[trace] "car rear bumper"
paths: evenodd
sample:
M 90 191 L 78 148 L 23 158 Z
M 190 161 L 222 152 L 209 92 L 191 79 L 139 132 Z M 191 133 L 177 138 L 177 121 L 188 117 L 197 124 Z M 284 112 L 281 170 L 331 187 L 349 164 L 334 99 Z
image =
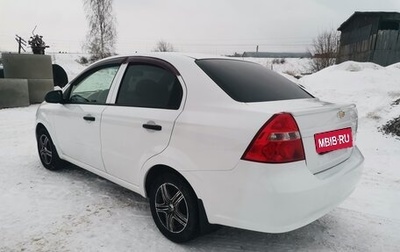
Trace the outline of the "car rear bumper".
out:
M 274 165 L 243 161 L 239 162 L 236 168 L 230 171 L 217 171 L 207 172 L 201 171 L 184 173 L 195 189 L 198 195 L 203 201 L 209 222 L 214 224 L 218 224 L 262 232 L 277 233 L 290 231 L 306 225 L 323 216 L 348 197 L 354 189 L 362 174 L 363 162 L 364 158 L 356 146 L 349 159 L 324 172 L 314 175 L 307 169 L 304 161 L 279 165 Z M 208 185 L 199 187 L 195 185 Z

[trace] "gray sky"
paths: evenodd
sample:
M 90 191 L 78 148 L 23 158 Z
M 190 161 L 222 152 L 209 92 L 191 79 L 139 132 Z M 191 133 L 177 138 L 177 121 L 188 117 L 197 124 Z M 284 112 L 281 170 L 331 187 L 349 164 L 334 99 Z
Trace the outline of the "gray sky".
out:
M 153 49 L 157 41 L 161 39 L 171 42 L 178 51 L 220 54 L 248 51 L 254 51 L 257 44 L 260 51 L 304 51 L 309 47 L 314 37 L 320 32 L 332 28 L 336 29 L 355 11 L 393 11 L 400 12 L 400 0 L 278 0 L 274 1 L 262 0 L 172 0 L 165 1 L 157 0 L 115 0 L 113 5 L 117 23 L 117 31 L 118 35 L 116 47 L 117 53 L 127 53 L 137 51 L 149 51 Z M 0 51 L 17 51 L 17 44 L 14 39 L 16 34 L 28 40 L 35 25 L 37 25 L 36 33 L 42 35 L 45 42 L 50 46 L 49 51 L 81 52 L 87 30 L 87 25 L 82 0 L 0 0 Z

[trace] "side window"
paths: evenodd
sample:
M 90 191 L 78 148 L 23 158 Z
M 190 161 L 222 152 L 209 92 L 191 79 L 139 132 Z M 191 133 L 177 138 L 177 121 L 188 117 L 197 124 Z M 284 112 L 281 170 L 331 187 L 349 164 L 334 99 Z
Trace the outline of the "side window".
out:
M 160 67 L 149 65 L 130 64 L 128 67 L 123 78 L 117 98 L 116 103 L 117 105 L 128 106 L 153 108 L 168 109 L 178 109 L 181 103 L 183 92 L 180 82 L 174 74 Z
M 120 66 L 108 66 L 97 70 L 87 76 L 83 79 L 72 85 L 70 94 L 68 99 L 70 103 L 81 103 L 100 104 L 104 104 L 106 101 L 110 87 L 117 72 Z

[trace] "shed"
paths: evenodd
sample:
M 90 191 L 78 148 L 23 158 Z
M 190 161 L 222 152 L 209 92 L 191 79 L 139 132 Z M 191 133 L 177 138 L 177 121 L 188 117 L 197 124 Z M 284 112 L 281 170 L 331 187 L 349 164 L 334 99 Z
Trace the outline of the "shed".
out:
M 396 12 L 356 12 L 346 20 L 338 29 L 341 33 L 339 52 L 336 63 L 340 63 L 349 60 L 364 62 L 373 62 L 385 66 L 398 62 L 400 62 L 400 13 Z

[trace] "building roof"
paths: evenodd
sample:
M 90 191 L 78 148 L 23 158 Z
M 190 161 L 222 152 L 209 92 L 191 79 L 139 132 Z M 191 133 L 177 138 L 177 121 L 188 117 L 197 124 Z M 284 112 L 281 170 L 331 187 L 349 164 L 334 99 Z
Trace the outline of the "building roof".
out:
M 395 16 L 400 22 L 400 13 L 398 12 L 362 12 L 356 11 L 343 23 L 340 26 L 337 30 L 340 31 L 344 30 L 349 23 L 356 17 L 363 16 Z

